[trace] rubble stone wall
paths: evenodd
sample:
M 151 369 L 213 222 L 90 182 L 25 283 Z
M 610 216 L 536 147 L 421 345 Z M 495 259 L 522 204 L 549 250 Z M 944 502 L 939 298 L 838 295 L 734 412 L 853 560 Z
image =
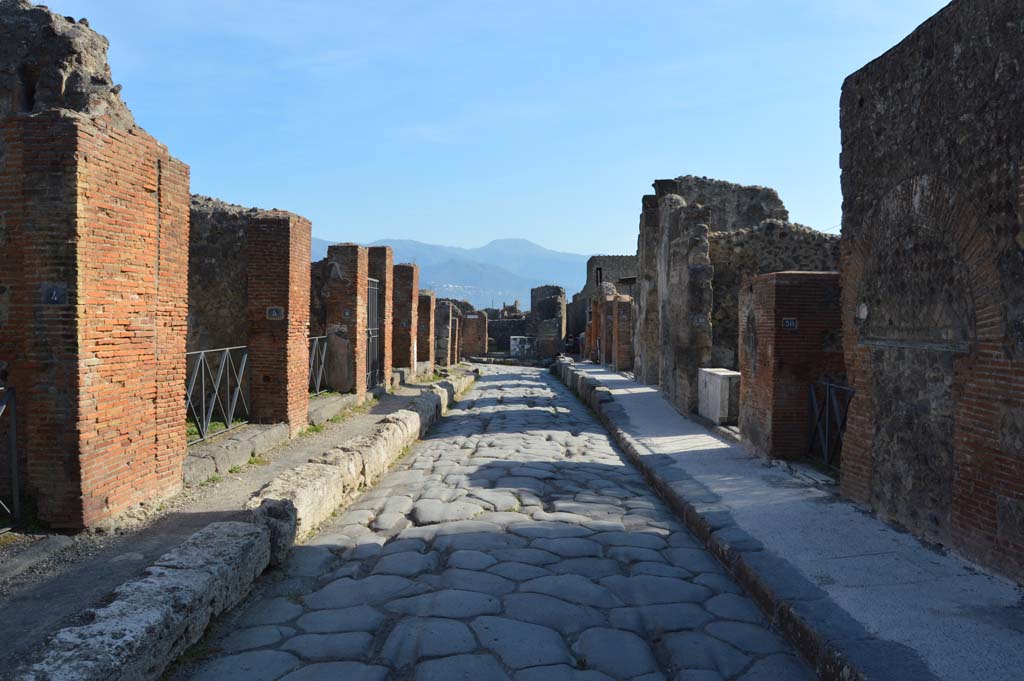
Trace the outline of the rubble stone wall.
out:
M 419 294 L 417 321 L 418 326 L 417 341 L 417 362 L 426 362 L 432 368 L 435 363 L 435 314 L 436 298 L 434 292 L 422 291 Z
M 820 232 L 804 226 L 772 219 L 750 228 L 727 231 L 714 231 L 708 234 L 710 260 L 714 271 L 712 283 L 713 295 L 712 319 L 713 339 L 711 366 L 736 370 L 738 368 L 739 300 L 740 286 L 744 278 L 773 272 L 792 271 L 834 271 L 838 268 L 839 252 L 839 236 Z
M 310 317 L 310 336 L 327 336 L 328 350 L 327 372 L 330 388 L 340 393 L 355 393 L 360 403 L 365 399 L 367 388 L 367 305 L 369 269 L 368 252 L 366 248 L 352 243 L 330 245 L 327 258 L 313 264 L 311 271 Z
M 381 301 L 379 312 L 382 384 L 386 386 L 391 386 L 393 361 L 393 310 L 394 276 L 393 251 L 390 246 L 373 246 L 368 248 L 369 277 L 378 280 L 379 290 Z
M 419 277 L 418 265 L 410 264 L 396 264 L 394 269 L 393 321 L 392 328 L 392 359 L 394 366 L 409 368 L 414 372 L 418 358 L 418 339 Z
M 845 80 L 841 101 L 843 215 L 842 238 L 842 314 L 847 368 L 856 392 L 842 450 L 842 492 L 923 537 L 958 548 L 972 558 L 1018 579 L 1024 578 L 1024 204 L 1021 166 L 1024 155 L 1024 43 L 1021 39 L 1022 4 L 1017 0 L 953 1 L 895 47 Z
M 660 314 L 657 283 L 658 279 L 657 264 L 661 237 L 658 213 L 658 199 L 656 195 L 645 195 L 642 200 L 637 256 L 638 266 L 635 300 L 636 309 L 635 318 L 636 328 L 634 332 L 635 360 L 634 372 L 637 381 L 646 384 L 657 384 L 659 380 L 660 362 Z
M 481 310 L 466 314 L 462 319 L 462 338 L 461 343 L 463 356 L 485 356 L 488 350 L 488 315 Z

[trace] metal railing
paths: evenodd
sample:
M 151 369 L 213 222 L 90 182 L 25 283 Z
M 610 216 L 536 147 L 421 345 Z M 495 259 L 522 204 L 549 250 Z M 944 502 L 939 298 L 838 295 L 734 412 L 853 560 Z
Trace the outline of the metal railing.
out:
M 0 388 L 0 417 L 6 416 L 8 423 L 8 454 L 10 458 L 11 492 L 11 505 L 9 506 L 0 498 L 0 508 L 11 517 L 12 525 L 18 524 L 21 520 L 21 507 L 19 481 L 20 477 L 17 443 L 16 421 L 17 417 L 16 408 L 16 397 L 15 388 Z
M 309 386 L 309 392 L 315 396 L 329 390 L 326 373 L 327 365 L 327 336 L 309 337 L 309 372 L 308 376 Z
M 195 432 L 189 432 L 189 444 L 199 442 L 214 434 L 246 424 L 249 414 L 247 383 L 248 351 L 246 345 L 186 353 L 186 363 L 187 379 L 186 383 L 187 417 Z
M 851 387 L 822 380 L 811 384 L 809 388 L 810 445 L 808 454 L 812 458 L 831 468 L 839 468 L 839 459 L 846 427 L 849 407 L 855 392 Z

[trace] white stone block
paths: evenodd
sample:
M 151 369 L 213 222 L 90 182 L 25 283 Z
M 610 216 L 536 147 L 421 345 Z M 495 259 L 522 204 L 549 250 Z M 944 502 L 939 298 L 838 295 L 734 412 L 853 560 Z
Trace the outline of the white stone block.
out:
M 740 372 L 718 368 L 700 368 L 698 382 L 699 414 L 717 424 L 723 425 L 736 423 L 738 419 L 739 405 Z

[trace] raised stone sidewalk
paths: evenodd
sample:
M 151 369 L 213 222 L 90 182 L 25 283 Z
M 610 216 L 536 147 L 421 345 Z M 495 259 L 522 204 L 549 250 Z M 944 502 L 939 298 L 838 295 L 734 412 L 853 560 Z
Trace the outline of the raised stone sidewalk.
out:
M 832 489 L 814 485 L 747 453 L 742 447 L 712 435 L 703 427 L 680 415 L 656 390 L 594 364 L 561 360 L 552 370 L 593 408 L 626 451 L 701 539 L 797 645 L 825 679 L 1000 681 L 1024 678 L 1024 612 L 1020 588 L 940 549 L 928 546 L 837 497 Z

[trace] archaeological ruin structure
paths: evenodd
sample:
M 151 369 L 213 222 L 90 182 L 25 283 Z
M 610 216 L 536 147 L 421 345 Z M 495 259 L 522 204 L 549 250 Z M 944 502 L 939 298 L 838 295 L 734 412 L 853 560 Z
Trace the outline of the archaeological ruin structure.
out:
M 1024 182 L 1020 173 L 1024 149 L 1024 91 L 1020 80 L 1023 51 L 1020 2 L 952 2 L 896 46 L 845 80 L 841 100 L 843 217 L 842 228 L 842 314 L 847 371 L 855 392 L 842 448 L 842 493 L 922 536 L 955 547 L 976 560 L 1020 579 L 1024 576 L 1024 225 Z
M 100 524 L 140 501 L 166 497 L 180 489 L 185 445 L 185 346 L 188 280 L 189 168 L 137 125 L 121 98 L 106 61 L 108 42 L 86 25 L 20 1 L 0 3 L 0 139 L 0 367 L 0 383 L 17 391 L 18 447 L 27 495 L 33 499 L 39 519 L 57 528 L 79 528 Z
M 566 330 L 569 335 L 578 336 L 585 332 L 591 310 L 591 298 L 596 294 L 600 295 L 602 284 L 610 284 L 616 288 L 616 292 L 625 295 L 632 295 L 638 272 L 636 255 L 596 255 L 589 258 L 586 264 L 586 280 L 583 288 L 572 296 L 571 302 L 567 302 L 566 319 Z
M 838 263 L 838 237 L 788 222 L 788 212 L 774 190 L 755 186 L 743 186 L 702 177 L 688 176 L 654 182 L 655 194 L 643 198 L 637 260 L 640 264 L 636 288 L 635 335 L 635 373 L 640 381 L 659 384 L 667 397 L 685 414 L 698 409 L 697 373 L 701 367 L 737 368 L 739 325 L 739 290 L 744 277 L 779 271 L 833 271 Z

